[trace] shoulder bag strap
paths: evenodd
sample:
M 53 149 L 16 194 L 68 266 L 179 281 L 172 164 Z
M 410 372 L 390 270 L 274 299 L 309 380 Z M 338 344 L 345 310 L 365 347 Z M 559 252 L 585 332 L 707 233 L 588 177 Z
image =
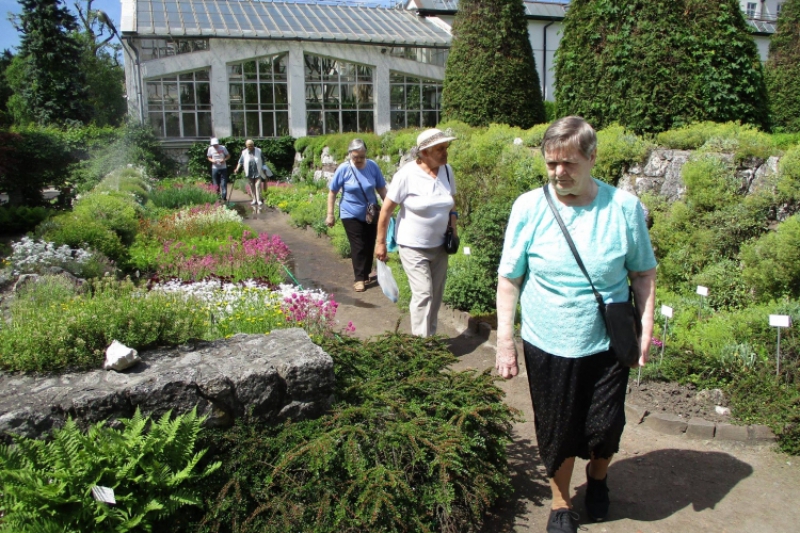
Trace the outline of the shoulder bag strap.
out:
M 366 204 L 369 205 L 370 203 L 367 195 L 366 194 L 365 190 L 358 177 L 358 175 L 355 168 L 351 162 L 350 165 L 354 177 L 362 191 L 363 196 L 364 194 Z
M 579 255 L 572 239 L 555 205 L 549 192 L 549 186 L 547 183 L 543 189 L 548 204 L 561 230 L 565 237 L 573 255 L 580 269 L 589 282 L 595 297 L 598 303 L 602 308 L 604 304 L 602 297 L 594 286 L 590 277 Z

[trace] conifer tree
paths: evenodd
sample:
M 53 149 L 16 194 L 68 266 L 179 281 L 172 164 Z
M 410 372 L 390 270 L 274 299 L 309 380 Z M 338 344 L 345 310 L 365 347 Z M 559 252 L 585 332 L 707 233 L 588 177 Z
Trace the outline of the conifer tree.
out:
M 544 122 L 545 116 L 539 79 L 529 39 L 523 4 L 521 0 L 461 0 L 453 25 L 453 42 L 447 62 L 442 97 L 442 115 L 445 120 L 456 119 L 474 126 L 502 123 L 525 128 Z
M 772 115 L 773 125 L 778 129 L 795 132 L 800 131 L 800 0 L 787 0 L 783 5 L 777 24 L 777 31 L 772 37 L 770 43 L 769 56 L 766 67 L 766 77 Z
M 86 123 L 89 119 L 90 112 L 86 102 L 86 78 L 81 59 L 83 50 L 74 32 L 78 29 L 76 19 L 68 10 L 61 0 L 18 0 L 23 9 L 19 18 L 18 29 L 22 34 L 19 51 L 12 64 L 7 71 L 7 78 L 14 92 L 9 101 L 9 107 L 17 123 L 35 122 L 39 124 L 62 124 L 72 122 Z
M 556 95 L 560 114 L 581 114 L 598 129 L 616 121 L 637 132 L 659 132 L 696 121 L 739 121 L 765 128 L 769 127 L 766 91 L 763 72 L 756 46 L 749 32 L 738 2 L 733 0 L 573 0 L 565 18 L 561 43 L 556 54 Z

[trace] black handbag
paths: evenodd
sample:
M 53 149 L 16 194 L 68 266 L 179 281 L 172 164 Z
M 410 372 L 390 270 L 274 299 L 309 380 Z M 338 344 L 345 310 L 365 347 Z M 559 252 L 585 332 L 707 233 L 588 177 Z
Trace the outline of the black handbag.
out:
M 589 282 L 598 305 L 599 310 L 604 319 L 611 346 L 620 364 L 629 367 L 637 366 L 641 354 L 640 341 L 642 333 L 641 317 L 635 307 L 633 291 L 629 287 L 629 298 L 627 302 L 604 304 L 602 297 L 596 289 L 578 253 L 569 233 L 554 204 L 549 191 L 549 185 L 544 185 L 544 194 L 558 224 L 563 233 L 572 252 L 582 272 Z
M 451 255 L 457 253 L 459 249 L 460 241 L 459 237 L 454 234 L 452 227 L 448 225 L 445 235 L 444 247 L 447 253 Z
M 448 226 L 446 230 L 445 235 L 444 247 L 447 253 L 451 255 L 456 254 L 459 249 L 460 241 L 459 237 L 455 234 L 452 226 L 448 222 Z M 450 186 L 450 180 L 449 169 L 445 164 L 446 175 L 447 175 L 448 183 Z

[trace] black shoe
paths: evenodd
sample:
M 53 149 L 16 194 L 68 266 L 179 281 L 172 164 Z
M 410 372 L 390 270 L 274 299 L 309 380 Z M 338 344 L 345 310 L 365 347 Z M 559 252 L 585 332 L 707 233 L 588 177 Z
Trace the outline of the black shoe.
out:
M 609 509 L 610 502 L 608 494 L 609 490 L 607 486 L 607 476 L 601 480 L 596 480 L 589 475 L 589 463 L 587 463 L 586 469 L 587 485 L 585 497 L 585 505 L 587 513 L 590 519 L 594 521 L 602 521 L 607 517 Z
M 554 510 L 552 509 L 549 517 L 546 532 L 549 533 L 577 533 L 578 529 L 578 525 L 577 522 L 580 516 L 578 513 L 566 508 Z

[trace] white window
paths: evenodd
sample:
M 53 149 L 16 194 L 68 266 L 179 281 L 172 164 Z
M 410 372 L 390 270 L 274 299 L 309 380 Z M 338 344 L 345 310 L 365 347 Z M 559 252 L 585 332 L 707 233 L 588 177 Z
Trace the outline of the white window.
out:
M 158 137 L 208 137 L 212 134 L 209 68 L 168 77 L 146 80 L 148 119 Z
M 746 6 L 746 13 L 748 17 L 755 17 L 756 13 L 757 4 L 754 2 L 748 2 Z
M 440 105 L 442 89 L 442 82 L 430 79 L 421 78 L 391 71 L 390 76 L 391 106 L 391 129 L 395 130 L 413 127 L 434 127 L 438 124 L 440 117 Z
M 289 134 L 287 69 L 288 53 L 280 54 L 228 65 L 229 101 L 231 115 L 232 135 L 239 137 L 275 137 Z
M 354 132 L 374 132 L 373 71 L 372 67 L 309 54 L 304 54 L 305 74 L 307 135 Z

